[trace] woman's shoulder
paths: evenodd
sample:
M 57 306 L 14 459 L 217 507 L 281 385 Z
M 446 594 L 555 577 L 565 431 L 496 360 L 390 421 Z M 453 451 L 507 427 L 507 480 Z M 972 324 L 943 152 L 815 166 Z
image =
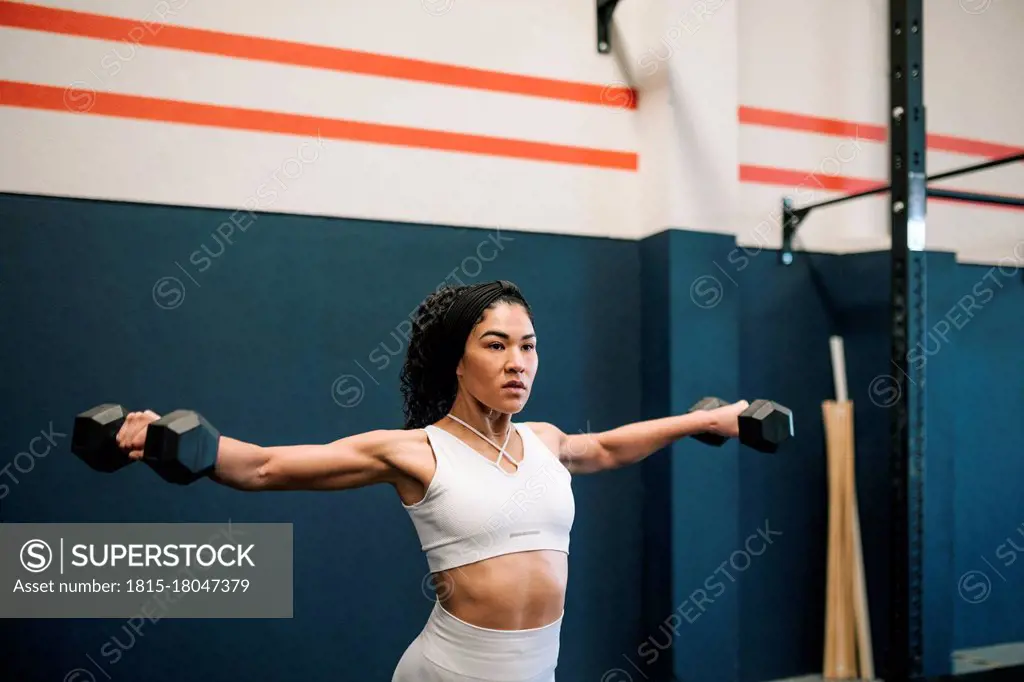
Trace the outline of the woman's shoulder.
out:
M 430 447 L 426 432 L 421 429 L 376 429 L 344 438 L 340 442 L 363 453 L 369 454 L 387 461 L 392 461 L 410 456 L 415 457 L 429 453 Z
M 395 429 L 393 430 L 382 430 L 375 432 L 381 440 L 383 456 L 390 466 L 425 486 L 433 476 L 435 465 L 432 447 L 426 429 Z
M 561 443 L 565 435 L 558 427 L 553 424 L 546 422 L 520 422 L 518 426 L 524 427 L 539 439 L 550 450 L 554 453 L 559 452 Z
M 377 432 L 383 440 L 387 442 L 389 450 L 397 452 L 423 450 L 425 453 L 430 447 L 428 434 L 426 428 L 420 428 L 418 429 L 402 429 L 382 430 Z

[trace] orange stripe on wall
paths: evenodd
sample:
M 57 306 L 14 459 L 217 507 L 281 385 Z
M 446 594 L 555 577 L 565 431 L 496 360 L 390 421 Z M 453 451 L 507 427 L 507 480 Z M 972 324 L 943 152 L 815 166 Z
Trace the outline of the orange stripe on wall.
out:
M 741 182 L 789 186 L 795 189 L 809 187 L 821 190 L 855 193 L 879 187 L 888 183 L 878 181 L 841 176 L 835 176 L 771 167 L 744 164 L 739 166 L 739 178 Z
M 937 150 L 972 155 L 995 158 L 999 158 L 1016 154 L 1024 151 L 1023 147 L 1016 147 L 998 143 L 987 142 L 938 134 L 927 134 L 927 147 Z
M 887 131 L 883 126 L 832 119 L 746 106 L 741 106 L 737 112 L 740 124 L 746 124 L 816 133 L 834 136 L 850 137 L 883 142 L 887 140 Z
M 842 137 L 851 137 L 879 142 L 887 142 L 888 136 L 887 128 L 881 125 L 812 116 L 748 106 L 741 106 L 738 110 L 738 119 L 741 124 L 755 125 Z M 1015 154 L 1024 151 L 1024 148 L 1003 144 L 947 135 L 929 133 L 927 137 L 927 147 L 936 150 L 992 158 L 998 158 Z
M 889 185 L 888 182 L 842 176 L 832 176 L 781 168 L 742 164 L 739 168 L 739 178 L 741 182 L 789 187 L 794 191 L 806 188 L 842 192 L 852 194 Z M 1024 207 L 989 204 L 981 204 L 956 199 L 929 197 L 928 202 L 939 201 L 973 205 L 977 207 L 1017 210 L 1024 210 Z M 955 190 L 954 188 L 943 186 L 943 189 Z
M 318 135 L 323 138 L 513 158 L 634 171 L 638 168 L 638 156 L 634 153 L 589 148 L 344 120 L 110 93 L 0 80 L 0 105 L 35 109 L 244 130 L 309 136 Z
M 5 26 L 112 41 L 128 41 L 148 46 L 168 48 L 197 53 L 437 84 L 622 108 L 636 109 L 637 93 L 628 88 L 521 75 L 323 46 L 176 26 L 0 0 L 0 26 Z

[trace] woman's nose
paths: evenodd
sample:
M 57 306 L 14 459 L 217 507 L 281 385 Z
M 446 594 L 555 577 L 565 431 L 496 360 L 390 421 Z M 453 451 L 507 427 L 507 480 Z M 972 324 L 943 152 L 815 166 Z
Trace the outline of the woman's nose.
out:
M 514 351 L 508 361 L 506 366 L 508 370 L 518 373 L 525 371 L 525 361 L 522 353 Z

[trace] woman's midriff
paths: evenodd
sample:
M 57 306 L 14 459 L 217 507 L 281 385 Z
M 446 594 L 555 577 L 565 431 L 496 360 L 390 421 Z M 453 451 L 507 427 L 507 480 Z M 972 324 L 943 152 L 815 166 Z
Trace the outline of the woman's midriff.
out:
M 556 621 L 563 613 L 568 573 L 567 554 L 552 550 L 542 550 L 503 555 L 438 573 L 434 577 L 434 587 L 438 598 L 445 610 L 461 620 L 479 627 L 500 630 L 520 630 L 542 627 Z

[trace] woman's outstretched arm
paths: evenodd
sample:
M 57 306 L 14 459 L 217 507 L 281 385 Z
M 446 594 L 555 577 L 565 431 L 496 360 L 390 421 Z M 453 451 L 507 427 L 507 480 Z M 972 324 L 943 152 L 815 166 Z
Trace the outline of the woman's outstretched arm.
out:
M 296 490 L 339 490 L 357 488 L 378 483 L 396 483 L 407 463 L 425 443 L 425 436 L 419 431 L 391 430 L 374 430 L 322 444 L 278 446 L 263 446 L 224 436 L 219 437 L 216 463 L 209 478 L 225 486 L 244 491 Z M 120 447 L 136 460 L 142 458 L 148 425 L 159 418 L 158 414 L 149 411 L 128 414 L 117 439 Z
M 219 445 L 216 466 L 210 477 L 219 483 L 236 489 L 254 491 L 289 490 L 338 490 L 358 488 L 379 483 L 395 483 L 400 472 L 394 457 L 404 445 L 409 447 L 410 432 L 395 430 L 376 430 L 321 444 L 278 446 L 261 446 L 222 436 Z
M 738 436 L 738 417 L 749 405 L 746 400 L 718 408 L 627 424 L 607 431 L 592 433 L 566 434 L 553 425 L 544 423 L 534 424 L 534 430 L 573 474 L 584 474 L 613 469 L 636 463 L 682 438 L 702 433 L 714 433 L 732 438 Z

